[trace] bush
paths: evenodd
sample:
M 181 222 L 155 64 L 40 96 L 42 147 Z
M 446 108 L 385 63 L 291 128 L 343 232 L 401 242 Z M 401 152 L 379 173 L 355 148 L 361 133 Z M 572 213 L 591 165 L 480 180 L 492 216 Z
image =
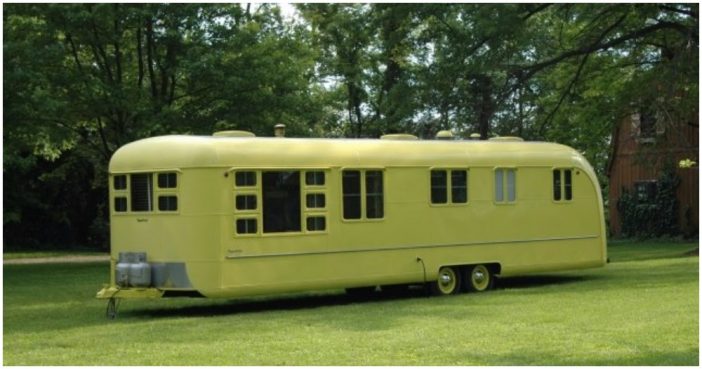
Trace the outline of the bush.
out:
M 679 235 L 680 231 L 678 219 L 678 201 L 676 195 L 676 189 L 680 182 L 672 164 L 666 164 L 657 182 L 657 189 L 653 199 L 641 200 L 635 192 L 622 188 L 622 194 L 617 204 L 617 208 L 621 217 L 621 227 L 623 236 L 630 237 L 646 238 L 667 236 L 672 237 Z

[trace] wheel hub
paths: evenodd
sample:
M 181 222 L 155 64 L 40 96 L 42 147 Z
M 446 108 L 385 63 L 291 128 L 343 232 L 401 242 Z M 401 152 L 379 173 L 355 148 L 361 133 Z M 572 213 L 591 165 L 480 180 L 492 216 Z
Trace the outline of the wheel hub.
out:
M 485 274 L 481 271 L 475 271 L 473 274 L 473 278 L 476 283 L 482 283 L 485 279 Z

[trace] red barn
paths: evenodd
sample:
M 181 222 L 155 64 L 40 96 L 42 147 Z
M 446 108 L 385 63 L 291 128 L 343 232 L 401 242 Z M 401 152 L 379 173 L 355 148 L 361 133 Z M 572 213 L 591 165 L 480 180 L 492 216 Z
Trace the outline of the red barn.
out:
M 656 191 L 657 182 L 666 161 L 672 161 L 676 167 L 676 173 L 680 180 L 676 195 L 679 204 L 678 211 L 678 225 L 684 234 L 692 235 L 698 232 L 699 175 L 697 163 L 691 168 L 680 168 L 678 164 L 681 160 L 690 159 L 699 163 L 699 119 L 672 124 L 664 124 L 664 119 L 653 114 L 634 113 L 624 119 L 615 129 L 612 139 L 612 151 L 607 168 L 609 180 L 609 215 L 610 231 L 613 236 L 621 236 L 621 215 L 616 206 L 622 194 L 622 189 L 635 193 L 638 199 L 644 201 Z

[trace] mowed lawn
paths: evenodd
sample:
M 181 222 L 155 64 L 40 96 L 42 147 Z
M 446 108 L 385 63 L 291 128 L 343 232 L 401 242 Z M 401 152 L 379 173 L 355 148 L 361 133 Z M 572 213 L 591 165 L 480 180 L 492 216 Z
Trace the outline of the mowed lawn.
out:
M 174 299 L 122 302 L 117 320 L 105 320 L 105 301 L 94 299 L 94 294 L 108 278 L 108 264 L 4 265 L 4 365 L 518 365 L 699 365 L 699 301 L 698 256 L 682 256 L 697 244 L 653 244 L 621 243 L 610 246 L 611 263 L 604 268 L 506 279 L 501 281 L 495 291 L 429 299 L 418 291 L 397 297 L 380 294 L 368 299 L 351 298 L 337 291 L 238 300 Z

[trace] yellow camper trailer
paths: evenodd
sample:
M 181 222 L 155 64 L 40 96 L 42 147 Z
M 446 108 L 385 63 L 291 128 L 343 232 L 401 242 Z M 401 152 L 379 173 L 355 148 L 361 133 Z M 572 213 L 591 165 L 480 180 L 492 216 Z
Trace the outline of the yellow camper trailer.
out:
M 109 165 L 111 248 L 111 281 L 97 295 L 105 299 L 197 295 L 208 297 L 234 297 L 317 289 L 352 288 L 428 283 L 437 294 L 452 294 L 462 290 L 482 291 L 491 288 L 494 277 L 604 266 L 607 257 L 602 197 L 593 167 L 576 150 L 562 145 L 509 138 L 484 141 L 444 140 L 418 140 L 406 135 L 387 136 L 382 139 L 334 139 L 260 138 L 240 132 L 226 132 L 208 136 L 166 136 L 144 139 L 125 145 L 114 154 Z

